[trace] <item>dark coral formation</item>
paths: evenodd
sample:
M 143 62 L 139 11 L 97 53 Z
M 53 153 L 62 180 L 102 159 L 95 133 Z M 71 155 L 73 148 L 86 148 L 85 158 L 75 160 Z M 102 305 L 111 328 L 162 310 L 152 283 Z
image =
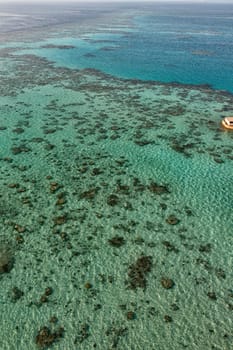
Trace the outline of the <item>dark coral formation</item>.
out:
M 62 338 L 64 334 L 64 330 L 63 327 L 59 327 L 55 332 L 51 331 L 51 329 L 45 326 L 38 331 L 38 332 L 36 336 L 35 341 L 37 345 L 40 349 L 45 349 L 51 346 L 61 338 Z
M 119 197 L 117 195 L 113 194 L 111 194 L 107 199 L 107 204 L 111 206 L 114 206 L 118 204 L 119 202 Z
M 12 269 L 13 268 L 15 259 L 14 258 L 14 252 L 12 247 L 8 244 L 2 243 L 0 241 L 0 274 L 7 273 L 9 273 Z
M 175 215 L 171 215 L 167 217 L 166 222 L 171 225 L 177 225 L 180 221 Z
M 90 328 L 88 324 L 82 324 L 80 327 L 79 331 L 78 329 L 78 334 L 74 341 L 74 344 L 80 343 L 80 344 L 84 342 L 84 340 L 85 340 L 89 337 L 90 333 Z
M 173 287 L 175 284 L 173 280 L 172 279 L 163 277 L 161 280 L 161 286 L 162 284 L 163 288 L 168 289 L 174 288 Z
M 151 192 L 159 195 L 163 194 L 167 194 L 170 193 L 170 192 L 167 185 L 160 185 L 154 182 L 152 182 L 148 187 L 148 188 Z
M 24 292 L 17 287 L 15 285 L 15 288 L 14 286 L 10 292 L 10 297 L 13 302 L 15 302 L 19 300 L 24 294 Z
M 136 315 L 134 311 L 128 311 L 126 314 L 127 321 L 128 320 L 132 320 L 136 319 Z
M 120 247 L 125 244 L 125 239 L 123 237 L 117 236 L 116 236 L 112 237 L 112 238 L 108 240 L 109 244 L 115 247 Z
M 128 281 L 127 281 L 129 289 L 146 288 L 147 282 L 147 276 L 150 271 L 151 271 L 152 267 L 152 257 L 150 256 L 140 256 L 135 263 L 129 266 L 128 273 Z

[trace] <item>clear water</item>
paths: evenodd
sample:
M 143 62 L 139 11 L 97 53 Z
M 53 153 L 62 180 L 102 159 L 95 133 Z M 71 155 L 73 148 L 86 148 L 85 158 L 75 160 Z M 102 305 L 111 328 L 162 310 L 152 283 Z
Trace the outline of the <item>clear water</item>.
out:
M 231 4 L 199 5 L 191 4 L 167 5 L 156 4 L 147 6 L 136 9 L 142 13 L 131 17 L 128 28 L 116 28 L 116 24 L 109 28 L 104 28 L 103 33 L 99 32 L 100 28 L 87 36 L 81 37 L 66 37 L 65 42 L 75 46 L 72 50 L 48 49 L 43 49 L 39 47 L 36 53 L 51 60 L 55 61 L 58 65 L 73 68 L 95 68 L 110 74 L 125 78 L 136 78 L 144 80 L 153 80 L 167 82 L 178 82 L 188 84 L 209 84 L 218 89 L 233 91 L 233 67 L 232 63 L 233 33 L 232 24 L 233 10 Z M 64 42 L 61 35 L 57 42 L 58 44 Z M 35 53 L 34 49 L 26 52 Z M 51 38 L 49 42 L 55 43 Z
M 139 350 L 143 349 L 178 350 L 185 348 L 192 350 L 231 349 L 233 337 L 232 328 L 232 223 L 233 193 L 230 185 L 233 180 L 233 134 L 220 126 L 221 117 L 233 114 L 231 5 L 108 5 L 81 5 L 67 4 L 52 6 L 1 6 L 0 87 L 0 182 L 1 186 L 0 219 L 0 314 L 1 329 L 0 350 L 59 349 Z

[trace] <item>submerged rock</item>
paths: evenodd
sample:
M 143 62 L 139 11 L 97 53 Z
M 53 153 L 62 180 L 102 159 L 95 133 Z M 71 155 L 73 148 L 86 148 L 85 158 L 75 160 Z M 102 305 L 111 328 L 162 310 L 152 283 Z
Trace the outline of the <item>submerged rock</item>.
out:
M 173 280 L 169 278 L 162 278 L 161 281 L 161 286 L 162 284 L 163 288 L 168 289 L 174 288 L 173 287 L 175 284 Z
M 167 223 L 171 225 L 175 225 L 179 223 L 181 221 L 174 215 L 170 215 L 166 220 Z

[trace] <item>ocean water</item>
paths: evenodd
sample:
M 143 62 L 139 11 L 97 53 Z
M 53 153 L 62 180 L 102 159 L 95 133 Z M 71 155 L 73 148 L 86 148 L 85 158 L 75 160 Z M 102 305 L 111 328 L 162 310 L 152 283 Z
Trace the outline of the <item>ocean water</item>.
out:
M 186 349 L 195 350 L 231 350 L 233 342 L 232 321 L 233 299 L 232 271 L 233 259 L 232 253 L 233 165 L 233 133 L 222 129 L 220 122 L 224 116 L 233 115 L 232 21 L 233 5 L 147 4 L 76 5 L 67 3 L 58 5 L 0 5 L 0 137 L 0 183 L 1 187 L 0 218 L 0 314 L 1 329 L 0 350 L 54 349 L 61 350 L 91 349 L 148 350 Z
M 74 49 L 66 50 L 55 48 L 47 47 L 41 43 L 36 44 L 31 51 L 26 49 L 25 53 L 35 53 L 54 61 L 58 65 L 73 68 L 94 68 L 119 77 L 168 82 L 176 82 L 188 84 L 209 84 L 217 89 L 233 91 L 233 67 L 231 58 L 233 37 L 232 20 L 233 12 L 232 5 L 228 4 L 197 5 L 193 4 L 179 4 L 174 5 L 168 4 L 153 4 L 145 6 L 139 6 L 135 9 L 133 14 L 130 8 L 124 10 L 125 18 L 128 14 L 128 23 L 114 23 L 114 18 L 105 26 L 91 29 L 81 37 L 74 32 L 63 36 L 62 33 L 56 41 L 52 38 L 46 40 L 47 45 L 52 44 L 63 44 L 72 45 Z M 109 18 L 114 14 L 114 10 L 110 8 Z M 97 13 L 101 12 L 101 7 Z

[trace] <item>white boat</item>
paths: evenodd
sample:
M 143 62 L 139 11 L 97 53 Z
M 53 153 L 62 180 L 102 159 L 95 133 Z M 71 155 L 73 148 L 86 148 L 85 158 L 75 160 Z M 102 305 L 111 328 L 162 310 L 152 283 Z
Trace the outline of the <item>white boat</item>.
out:
M 224 128 L 229 130 L 233 130 L 233 116 L 229 116 L 231 117 L 226 117 L 223 119 L 221 123 Z

